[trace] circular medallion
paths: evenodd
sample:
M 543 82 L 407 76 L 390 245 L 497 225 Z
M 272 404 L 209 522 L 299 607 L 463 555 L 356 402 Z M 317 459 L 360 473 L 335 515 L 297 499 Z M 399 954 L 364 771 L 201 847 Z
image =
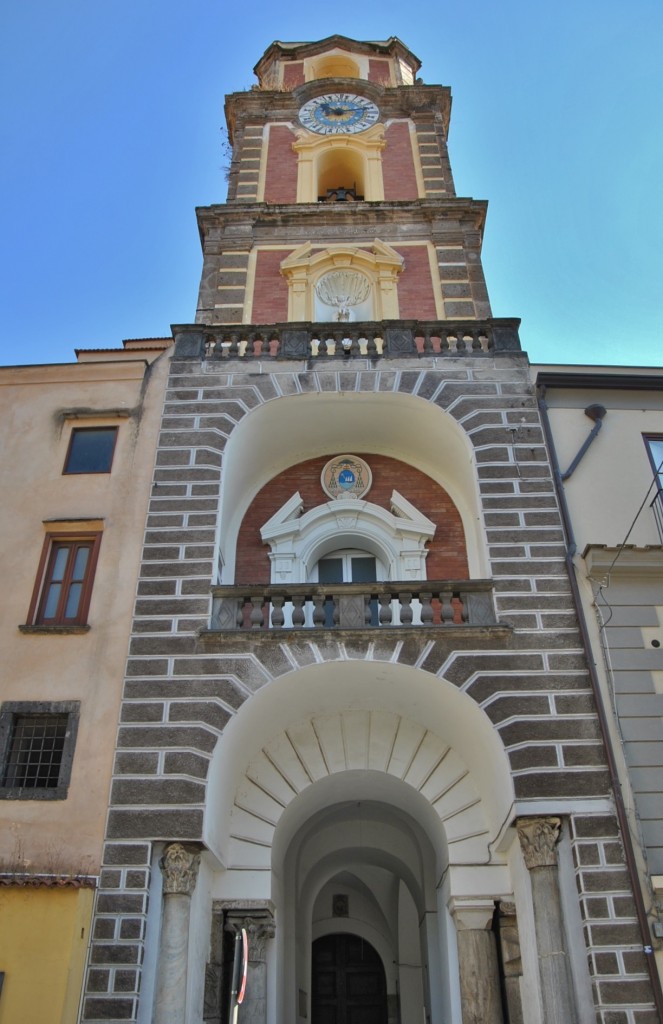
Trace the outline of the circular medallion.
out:
M 372 475 L 369 466 L 363 459 L 350 455 L 342 455 L 334 458 L 326 464 L 322 471 L 321 478 L 321 484 L 326 494 L 334 499 L 342 497 L 349 498 L 357 498 L 364 497 L 372 484 Z
M 303 127 L 318 134 L 327 135 L 357 133 L 365 130 L 378 121 L 379 115 L 378 108 L 370 101 L 358 95 L 347 93 L 337 93 L 317 97 L 304 104 L 299 112 L 299 119 Z

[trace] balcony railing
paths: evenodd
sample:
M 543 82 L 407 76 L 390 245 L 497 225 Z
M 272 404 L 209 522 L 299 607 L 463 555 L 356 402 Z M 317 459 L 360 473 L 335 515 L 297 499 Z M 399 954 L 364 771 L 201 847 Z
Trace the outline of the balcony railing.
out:
M 242 359 L 350 359 L 358 357 L 373 359 L 426 356 L 485 355 L 495 353 L 520 351 L 517 319 L 491 319 L 480 321 L 431 321 L 409 320 L 374 321 L 358 323 L 283 323 L 267 325 L 186 325 L 173 327 L 177 358 L 205 358 L 211 360 Z
M 218 586 L 213 588 L 212 630 L 352 629 L 365 629 L 395 627 L 456 627 L 496 625 L 491 581 L 432 581 L 428 580 L 346 584 L 250 585 Z

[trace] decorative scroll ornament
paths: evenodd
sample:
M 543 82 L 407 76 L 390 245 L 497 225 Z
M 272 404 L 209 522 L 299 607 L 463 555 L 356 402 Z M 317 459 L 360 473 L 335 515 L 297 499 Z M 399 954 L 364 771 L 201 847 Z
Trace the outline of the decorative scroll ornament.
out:
M 370 291 L 370 282 L 362 274 L 349 270 L 334 270 L 324 275 L 318 282 L 315 289 L 318 299 L 327 306 L 335 307 L 337 311 L 333 319 L 340 322 L 349 321 L 351 308 L 361 304 L 368 298 Z
M 370 488 L 372 481 L 372 476 L 370 468 L 364 460 L 351 455 L 344 455 L 336 457 L 328 462 L 322 470 L 321 479 L 322 488 L 328 496 L 334 499 L 342 497 L 347 498 L 363 498 Z
M 160 866 L 163 876 L 163 894 L 192 895 L 196 883 L 200 859 L 200 854 L 196 852 L 191 852 L 179 843 L 173 843 L 168 846 L 160 862 Z
M 557 862 L 555 847 L 559 837 L 561 824 L 561 819 L 556 817 L 536 817 L 534 818 L 520 818 L 517 822 L 517 830 L 526 866 L 530 870 L 537 867 L 548 866 L 555 866 Z

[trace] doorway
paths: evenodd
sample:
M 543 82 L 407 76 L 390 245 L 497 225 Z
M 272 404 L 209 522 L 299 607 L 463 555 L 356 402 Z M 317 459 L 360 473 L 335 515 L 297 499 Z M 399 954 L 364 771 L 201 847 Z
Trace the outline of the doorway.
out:
M 348 933 L 337 933 L 324 936 L 314 941 L 312 948 L 312 1024 L 387 1024 L 388 1019 L 385 971 L 380 956 L 371 944 L 359 936 Z

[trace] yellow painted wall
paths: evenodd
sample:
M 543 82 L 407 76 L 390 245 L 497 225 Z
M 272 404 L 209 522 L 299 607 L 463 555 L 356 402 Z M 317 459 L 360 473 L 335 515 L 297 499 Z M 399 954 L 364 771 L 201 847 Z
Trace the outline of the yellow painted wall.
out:
M 1 887 L 0 892 L 0 970 L 5 972 L 4 984 L 0 998 L 0 1024 L 76 1024 L 88 940 L 94 892 L 90 889 Z

